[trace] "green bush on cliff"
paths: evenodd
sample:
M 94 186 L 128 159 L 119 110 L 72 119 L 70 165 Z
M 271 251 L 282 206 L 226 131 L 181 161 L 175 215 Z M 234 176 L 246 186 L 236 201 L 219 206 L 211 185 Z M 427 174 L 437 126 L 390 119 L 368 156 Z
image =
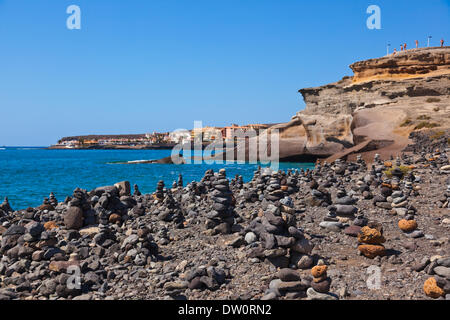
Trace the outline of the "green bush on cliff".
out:
M 412 124 L 412 120 L 408 118 L 409 119 L 404 120 L 404 122 L 399 126 L 404 127 L 408 126 Z
M 440 125 L 436 123 L 432 123 L 424 121 L 421 122 L 417 125 L 416 125 L 414 129 L 417 130 L 424 128 L 432 128 L 439 127 Z
M 437 132 L 430 136 L 430 139 L 433 140 L 437 140 L 441 138 L 443 135 L 444 137 L 445 132 L 444 131 L 440 131 L 438 132 Z
M 403 166 L 397 167 L 393 167 L 386 170 L 384 172 L 385 175 L 390 178 L 392 177 L 392 173 L 395 168 L 399 168 L 402 172 L 404 176 L 405 175 L 412 169 L 410 167 L 401 165 Z

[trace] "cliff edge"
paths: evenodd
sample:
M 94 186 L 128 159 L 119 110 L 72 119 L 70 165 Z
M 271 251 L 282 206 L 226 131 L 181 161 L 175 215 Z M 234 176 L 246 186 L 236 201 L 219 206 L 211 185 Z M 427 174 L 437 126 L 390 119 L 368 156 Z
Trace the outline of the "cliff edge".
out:
M 306 108 L 293 116 L 290 122 L 275 126 L 280 132 L 280 159 L 301 161 L 307 155 L 332 160 L 338 157 L 346 158 L 360 152 L 368 160 L 376 153 L 380 153 L 385 158 L 398 155 L 412 141 L 408 138 L 413 131 L 432 130 L 446 136 L 450 127 L 450 47 L 438 48 L 414 49 L 376 59 L 372 59 L 353 63 L 350 67 L 354 72 L 354 77 L 345 77 L 337 82 L 314 88 L 306 88 L 299 90 L 306 104 Z

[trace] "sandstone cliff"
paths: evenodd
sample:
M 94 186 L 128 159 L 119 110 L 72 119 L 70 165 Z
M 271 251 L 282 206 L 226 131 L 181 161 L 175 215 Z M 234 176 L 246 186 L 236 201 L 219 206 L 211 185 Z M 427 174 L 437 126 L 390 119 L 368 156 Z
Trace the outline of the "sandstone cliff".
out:
M 380 153 L 385 157 L 397 155 L 411 142 L 408 137 L 411 132 L 417 130 L 439 130 L 445 133 L 450 127 L 450 47 L 438 48 L 414 49 L 377 59 L 372 59 L 354 63 L 350 67 L 354 72 L 354 77 L 345 77 L 340 81 L 319 87 L 299 89 L 306 103 L 306 108 L 295 115 L 290 122 L 273 127 L 280 130 L 280 155 L 282 159 L 301 160 L 306 155 L 321 157 L 346 157 L 361 152 L 368 160 L 375 153 Z

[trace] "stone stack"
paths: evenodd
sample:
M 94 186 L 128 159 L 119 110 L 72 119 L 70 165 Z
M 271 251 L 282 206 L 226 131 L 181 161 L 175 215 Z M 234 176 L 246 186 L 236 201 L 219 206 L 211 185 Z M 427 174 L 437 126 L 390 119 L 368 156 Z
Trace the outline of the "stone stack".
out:
M 305 200 L 308 205 L 313 206 L 319 206 L 331 204 L 331 196 L 327 189 L 324 187 L 319 185 L 316 180 L 312 179 L 311 180 L 308 184 L 311 190 L 310 195 Z
M 130 263 L 139 266 L 144 266 L 152 262 L 157 260 L 159 249 L 151 234 L 149 229 L 142 225 L 137 231 L 137 232 L 130 235 L 124 239 L 120 246 L 122 253 L 118 257 L 119 261 L 126 264 Z
M 280 208 L 272 204 L 268 204 L 266 209 L 260 215 L 251 222 L 247 230 L 257 235 L 261 242 L 259 246 L 255 246 L 250 253 L 250 257 L 257 257 L 265 260 L 275 267 L 285 268 L 289 266 L 292 268 L 309 268 L 314 261 L 310 255 L 314 246 L 310 241 L 306 239 L 302 231 L 295 227 L 295 219 L 289 214 L 280 210 Z
M 212 188 L 212 180 L 214 180 L 214 172 L 212 169 L 208 169 L 205 173 L 202 179 L 201 178 L 201 182 L 204 186 L 207 192 Z
M 374 163 L 378 164 L 376 165 L 381 165 L 382 163 L 380 156 L 377 152 L 374 156 Z
M 73 229 L 77 230 L 86 225 L 90 225 L 95 223 L 96 221 L 95 213 L 92 209 L 88 194 L 84 189 L 76 188 L 73 193 L 71 199 L 68 204 L 69 205 L 64 215 L 63 214 L 64 223 L 68 229 Z
M 311 286 L 316 292 L 320 293 L 324 293 L 324 294 L 329 292 L 331 284 L 331 280 L 332 279 L 327 276 L 327 266 L 325 265 L 319 265 L 312 268 L 311 273 L 313 277 L 313 281 L 311 282 Z
M 329 211 L 327 215 L 319 225 L 320 227 L 325 229 L 329 231 L 338 232 L 342 231 L 340 230 L 345 226 L 339 220 L 336 213 L 336 207 L 331 205 L 328 209 Z
M 278 201 L 284 197 L 284 192 L 281 188 L 281 186 L 279 176 L 277 172 L 273 172 L 268 182 L 268 186 L 265 188 L 264 193 L 264 198 L 269 201 L 273 202 Z
M 235 214 L 234 209 L 235 201 L 232 193 L 229 187 L 229 181 L 226 177 L 226 173 L 225 169 L 221 169 L 216 178 L 212 184 L 213 190 L 210 194 L 210 199 L 212 203 L 212 210 L 207 215 L 207 219 L 206 223 L 207 229 L 212 229 L 214 234 L 227 234 L 231 232 L 231 228 L 234 223 Z
M 399 221 L 398 224 L 399 227 L 404 234 L 405 235 L 410 238 L 418 238 L 424 236 L 423 232 L 422 231 L 417 229 L 418 225 L 415 219 L 415 217 L 416 209 L 411 205 L 407 205 L 403 212 L 404 218 Z M 400 213 L 399 209 L 397 209 L 397 213 Z
M 422 268 L 415 271 L 420 271 L 424 269 L 426 273 L 434 276 L 427 279 L 424 284 L 424 290 L 426 295 L 435 299 L 446 296 L 447 301 L 450 297 L 450 257 L 445 257 L 437 256 L 431 261 L 427 258 L 426 263 L 422 264 Z
M 183 188 L 183 178 L 181 174 L 179 174 L 177 184 L 178 188 L 181 188 L 179 189 Z
M 364 215 L 363 214 L 359 214 L 353 221 L 353 224 L 343 230 L 344 234 L 354 237 L 357 237 L 362 227 L 366 226 L 368 222 L 368 219 L 364 217 Z
M 50 203 L 49 199 L 48 198 L 44 198 L 43 204 L 37 208 L 40 209 L 38 210 L 45 211 L 43 210 L 51 211 L 55 209 Z
M 375 196 L 372 201 L 374 205 L 380 208 L 387 209 L 392 209 L 392 205 L 387 200 L 392 194 L 393 193 L 392 186 L 389 180 L 384 181 L 380 186 L 380 194 Z
M 297 270 L 287 268 L 283 268 L 278 271 L 276 275 L 276 279 L 274 279 L 270 282 L 269 287 L 266 291 L 264 296 L 261 300 L 271 300 L 275 299 L 279 297 L 283 297 L 286 299 L 297 299 L 306 297 L 306 289 L 310 286 L 310 282 L 305 277 L 303 280 L 300 274 Z
M 178 203 L 174 198 L 171 191 L 169 189 L 165 194 L 164 198 L 160 206 L 156 208 L 154 213 L 157 212 L 158 214 L 158 219 L 162 221 L 171 222 L 175 223 L 176 228 L 184 228 L 183 220 L 184 222 L 184 217 Z
M 154 196 L 155 194 L 155 200 L 163 200 L 164 198 L 165 185 L 163 180 L 159 180 L 161 181 L 158 181 L 156 190 Z
M 54 207 L 55 209 L 58 205 L 58 202 L 53 192 L 51 192 L 49 196 L 49 201 L 50 205 Z
M 308 300 L 338 300 L 337 296 L 329 292 L 331 284 L 331 279 L 327 275 L 327 266 L 322 263 L 312 268 L 311 272 L 313 279 L 311 282 L 311 287 L 306 291 Z
M 356 163 L 360 166 L 360 168 L 365 170 L 367 168 L 367 164 L 366 163 L 362 158 L 360 154 L 358 154 L 356 159 Z
M 298 173 L 297 169 L 293 174 L 291 170 L 289 170 L 288 173 L 286 181 L 287 188 L 287 192 L 288 194 L 292 194 L 297 192 L 299 191 L 298 180 Z
M 227 279 L 231 277 L 228 269 L 224 265 L 224 267 L 217 265 L 216 266 L 210 265 L 208 266 L 202 265 L 195 267 L 190 271 L 185 273 L 185 279 L 188 283 L 188 288 L 192 290 L 196 289 L 201 290 L 207 289 L 211 291 L 214 291 L 219 289 L 221 285 L 225 283 Z
M 372 259 L 376 257 L 385 255 L 385 247 L 381 244 L 385 242 L 385 239 L 383 235 L 383 231 L 382 226 L 378 223 L 373 222 L 369 222 L 368 226 L 362 227 L 358 235 L 358 240 L 359 244 L 358 249 L 365 257 Z
M 238 175 L 235 182 L 235 187 L 238 189 L 242 189 L 244 185 L 243 177 L 240 175 Z
M 271 178 L 272 174 L 272 170 L 269 169 L 271 168 L 263 168 L 265 169 L 260 169 L 257 171 L 257 175 L 255 175 L 253 183 L 252 183 L 257 190 L 259 195 L 259 199 L 261 200 L 265 198 L 264 194 L 268 183 Z
M 12 212 L 14 211 L 11 207 L 9 203 L 8 197 L 5 197 L 3 202 L 0 206 L 0 210 L 6 213 Z
M 134 189 L 133 196 L 140 197 L 142 195 L 141 192 L 140 192 L 137 184 L 134 184 L 133 188 L 134 186 Z

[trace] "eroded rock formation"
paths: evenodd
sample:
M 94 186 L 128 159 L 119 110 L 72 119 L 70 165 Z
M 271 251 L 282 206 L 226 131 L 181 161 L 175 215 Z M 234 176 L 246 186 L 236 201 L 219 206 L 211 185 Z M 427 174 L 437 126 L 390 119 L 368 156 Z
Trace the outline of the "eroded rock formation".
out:
M 306 108 L 295 115 L 290 122 L 271 127 L 280 131 L 280 160 L 300 159 L 307 155 L 326 158 L 330 156 L 347 157 L 360 152 L 368 159 L 373 159 L 373 153 L 380 153 L 385 157 L 398 155 L 410 142 L 409 135 L 412 131 L 432 128 L 447 134 L 450 127 L 450 47 L 438 48 L 415 49 L 377 59 L 372 59 L 355 63 L 350 66 L 355 73 L 355 77 L 345 77 L 337 82 L 318 87 L 299 90 L 306 103 Z

